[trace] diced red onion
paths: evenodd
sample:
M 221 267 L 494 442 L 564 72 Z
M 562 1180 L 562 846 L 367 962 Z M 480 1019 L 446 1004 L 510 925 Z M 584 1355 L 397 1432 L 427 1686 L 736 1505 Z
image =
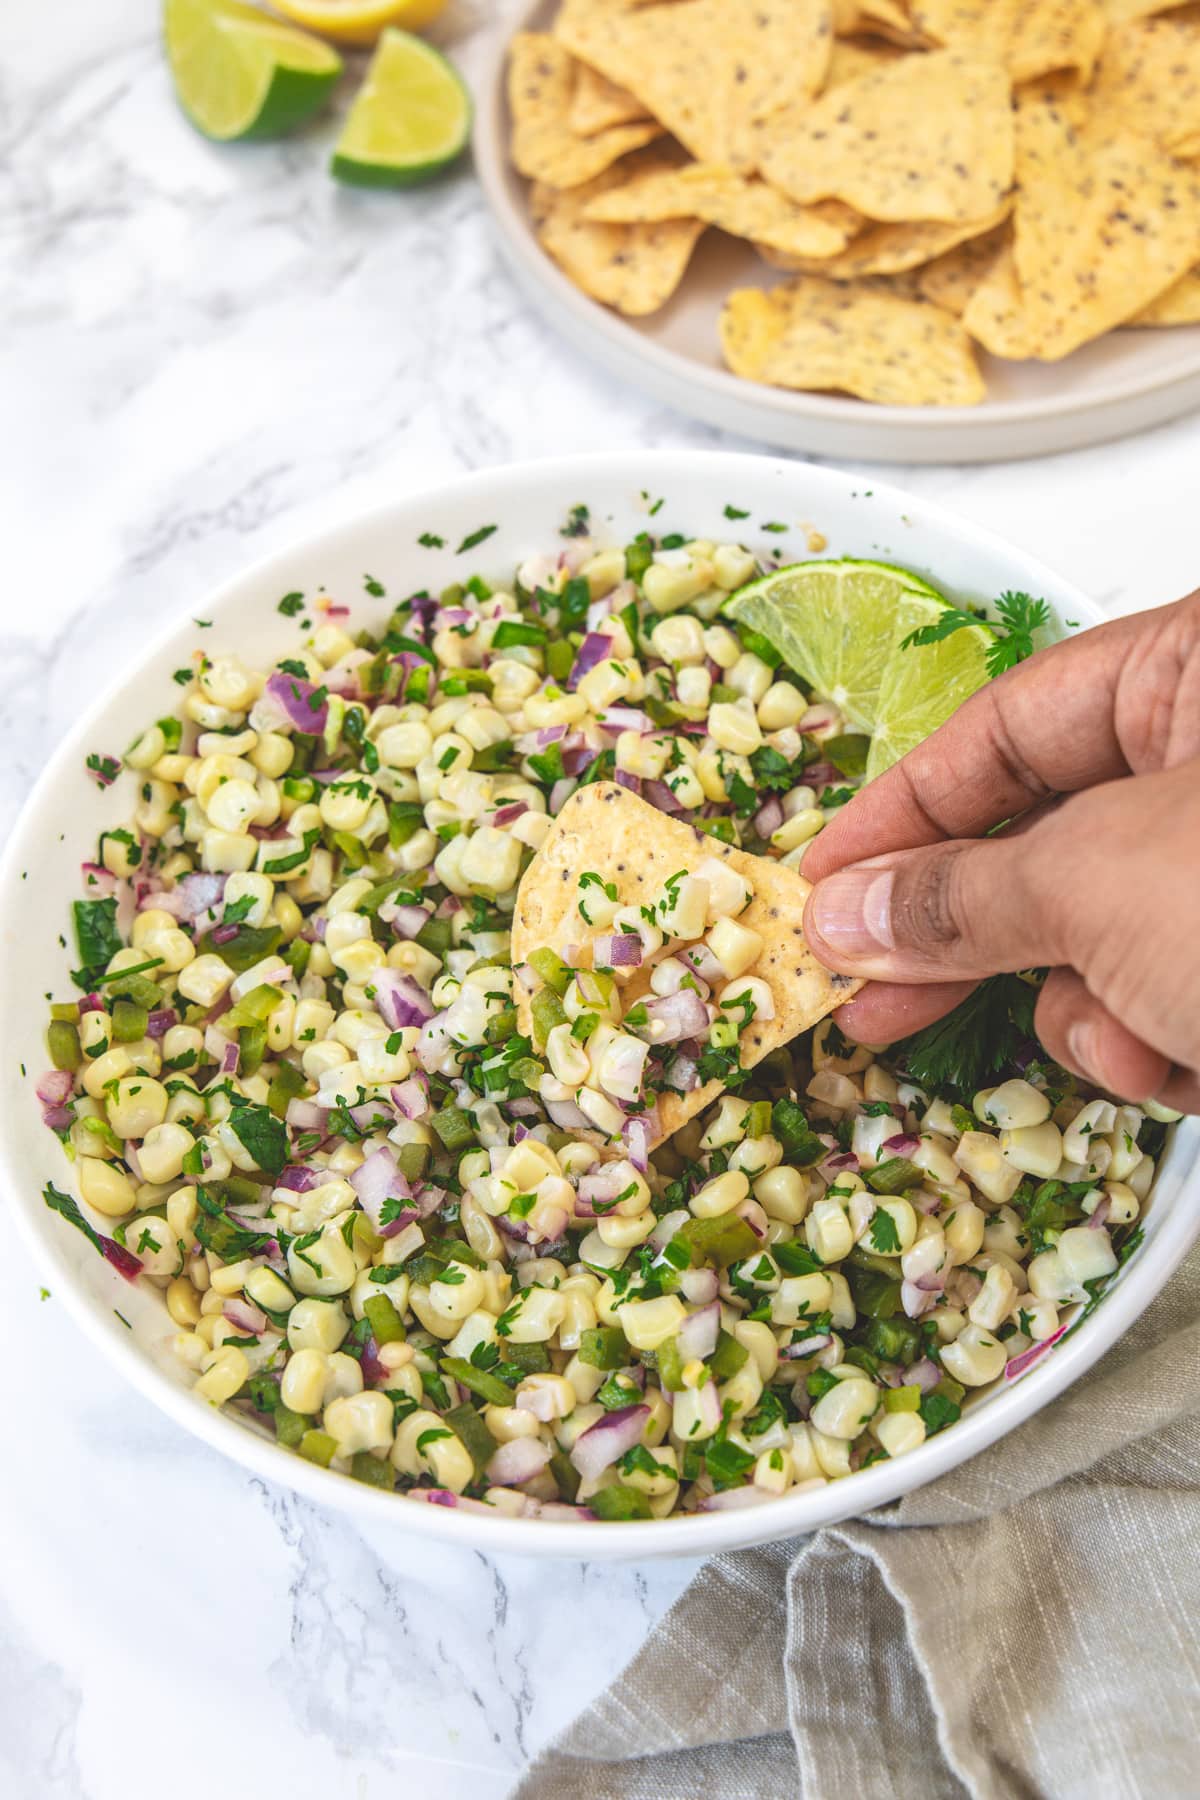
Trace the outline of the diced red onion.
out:
M 503 827 L 511 824 L 529 810 L 526 801 L 514 801 L 505 804 L 494 811 L 492 815 L 492 824 L 497 827 Z
M 614 780 L 620 786 L 640 796 L 641 786 L 640 778 L 622 769 L 616 769 Z
M 232 941 L 238 936 L 239 928 L 238 924 L 218 924 L 212 930 L 211 935 L 214 946 L 222 946 Z
M 35 1092 L 39 1101 L 48 1106 L 63 1106 L 72 1094 L 74 1087 L 74 1075 L 72 1071 L 64 1070 L 51 1070 L 40 1076 Z
M 760 839 L 769 839 L 784 823 L 784 812 L 782 802 L 778 795 L 773 794 L 767 799 L 754 816 L 753 821 L 754 829 Z
M 327 1170 L 293 1164 L 284 1167 L 275 1183 L 276 1187 L 299 1193 L 307 1192 L 325 1182 L 329 1177 Z
M 85 884 L 90 892 L 98 892 L 105 897 L 111 897 L 116 890 L 117 878 L 111 871 L 99 864 L 89 861 L 81 863 L 81 872 L 85 878 Z
M 643 1429 L 650 1416 L 650 1407 L 636 1403 L 607 1414 L 580 1435 L 570 1453 L 570 1459 L 581 1476 L 588 1481 L 595 1481 L 604 1471 L 641 1441 Z
M 669 815 L 681 815 L 685 809 L 667 783 L 658 779 L 649 778 L 643 781 L 642 796 L 652 805 Z
M 550 1423 L 564 1415 L 563 1404 L 551 1383 L 540 1383 L 517 1392 L 515 1399 L 516 1410 L 530 1413 L 542 1423 Z
M 697 1410 L 706 1436 L 720 1428 L 722 1420 L 722 1407 L 715 1382 L 710 1379 L 696 1391 Z
M 787 1360 L 803 1359 L 818 1353 L 829 1345 L 832 1336 L 826 1332 L 815 1332 L 782 1348 L 779 1353 L 781 1358 Z
M 135 1282 L 142 1271 L 141 1259 L 110 1237 L 98 1233 L 101 1253 L 104 1257 L 127 1281 Z
M 468 608 L 441 606 L 434 615 L 434 631 L 473 623 L 474 616 Z
M 1029 1348 L 1010 1360 L 1006 1365 L 1004 1375 L 1006 1381 L 1015 1380 L 1022 1374 L 1036 1361 L 1056 1344 L 1069 1328 L 1068 1324 L 1060 1326 L 1049 1338 L 1034 1344 Z
M 922 1357 L 909 1366 L 903 1373 L 901 1385 L 917 1385 L 925 1393 L 931 1392 L 939 1383 L 942 1377 L 942 1370 L 929 1357 Z
M 715 1350 L 720 1329 L 720 1304 L 715 1298 L 696 1311 L 688 1314 L 679 1327 L 677 1334 L 678 1345 L 682 1356 L 687 1360 L 707 1358 Z
M 326 1122 L 326 1113 L 313 1101 L 308 1099 L 294 1098 L 288 1102 L 285 1115 L 286 1123 L 296 1131 L 324 1130 Z
M 573 1101 L 545 1101 L 545 1112 L 558 1128 L 565 1131 L 588 1130 L 593 1128 L 590 1120 Z
M 220 1065 L 220 1072 L 226 1074 L 236 1074 L 239 1066 L 240 1056 L 239 1046 L 236 1042 L 228 1041 L 223 1050 Z
M 538 1438 L 514 1438 L 498 1446 L 487 1466 L 486 1472 L 489 1480 L 501 1486 L 517 1486 L 535 1477 L 547 1466 L 552 1453 L 550 1447 Z
M 929 1271 L 915 1278 L 913 1284 L 923 1292 L 939 1294 L 944 1290 L 948 1276 L 949 1270 L 944 1267 L 939 1269 Z
M 323 942 L 325 937 L 328 924 L 327 916 L 318 913 L 310 916 L 305 922 L 299 934 L 302 940 L 309 942 Z
M 662 1130 L 656 1105 L 641 1114 L 631 1115 L 624 1124 L 621 1135 L 630 1160 L 639 1173 L 645 1174 L 648 1170 L 650 1149 Z
M 582 742 L 563 749 L 564 774 L 569 777 L 578 777 L 595 761 L 600 752 L 595 748 Z
M 920 1150 L 920 1140 L 917 1135 L 905 1132 L 897 1134 L 884 1140 L 882 1147 L 890 1156 L 909 1159 Z
M 204 1049 L 206 1057 L 217 1064 L 219 1068 L 223 1068 L 224 1058 L 227 1050 L 230 1046 L 237 1047 L 233 1040 L 225 1033 L 221 1032 L 215 1024 L 210 1024 L 205 1028 L 204 1041 Z
M 437 906 L 434 916 L 438 918 L 452 918 L 459 912 L 463 910 L 464 903 L 459 896 L 452 894 L 447 894 Z
M 324 733 L 329 708 L 324 700 L 314 705 L 313 701 L 319 690 L 310 682 L 277 669 L 267 680 L 265 692 L 297 731 L 312 735 Z
M 683 1093 L 692 1092 L 700 1083 L 698 1064 L 695 1059 L 680 1052 L 673 1057 L 663 1076 L 666 1087 L 674 1092 Z
M 268 1325 L 267 1316 L 257 1306 L 245 1299 L 238 1296 L 233 1296 L 225 1301 L 222 1311 L 225 1319 L 239 1331 L 256 1335 L 262 1332 Z
M 168 1008 L 152 1010 L 148 1016 L 146 1036 L 152 1039 L 162 1038 L 178 1021 L 178 1016 L 174 1009 Z
M 576 785 L 574 779 L 570 777 L 565 777 L 553 783 L 548 800 L 548 809 L 551 815 L 557 815 L 573 793 Z
M 859 1172 L 860 1162 L 858 1156 L 850 1151 L 840 1151 L 823 1159 L 818 1166 L 822 1174 L 830 1173 L 835 1175 L 840 1172 Z
M 67 1105 L 48 1105 L 42 1107 L 42 1116 L 43 1122 L 50 1130 L 59 1131 L 69 1128 L 74 1122 L 74 1111 Z
M 429 1101 L 428 1080 L 423 1072 L 418 1072 L 390 1089 L 391 1098 L 403 1116 L 410 1121 L 423 1119 L 429 1112 Z
M 396 1110 L 389 1097 L 380 1096 L 347 1108 L 348 1116 L 359 1131 L 369 1132 L 381 1129 L 390 1129 L 396 1118 Z
M 615 734 L 628 730 L 644 734 L 652 733 L 656 727 L 645 712 L 635 707 L 619 705 L 610 705 L 604 709 L 603 716 L 597 721 L 603 730 Z
M 1106 1195 L 1099 1202 L 1090 1216 L 1088 1222 L 1088 1229 L 1099 1229 L 1105 1225 L 1111 1210 L 1111 1199 Z
M 81 997 L 77 1003 L 78 1013 L 82 1016 L 89 1012 L 105 1010 L 104 1000 L 97 992 Z
M 359 1167 L 350 1174 L 349 1179 L 361 1206 L 375 1230 L 387 1236 L 388 1228 L 381 1223 L 382 1210 L 386 1199 L 393 1198 L 408 1201 L 412 1199 L 412 1191 L 407 1180 L 399 1168 L 393 1151 L 387 1146 L 382 1146 L 370 1154 Z
M 611 636 L 589 629 L 577 654 L 566 684 L 567 688 L 573 691 L 584 676 L 613 654 L 614 640 Z
M 697 993 L 682 987 L 675 994 L 648 997 L 644 1003 L 647 1015 L 646 1024 L 630 1027 L 635 1034 L 654 1046 L 679 1042 L 698 1037 L 707 1032 L 709 1025 L 708 1009 Z
M 371 984 L 375 991 L 375 1005 L 382 1018 L 394 1030 L 411 1026 L 420 1027 L 433 1017 L 436 1010 L 427 992 L 412 976 L 394 968 L 384 967 L 371 971 Z
M 384 1386 L 393 1380 L 393 1373 L 380 1359 L 378 1353 L 378 1344 L 373 1336 L 369 1336 L 363 1346 L 360 1363 L 364 1384 L 369 1387 L 377 1387 Z
M 937 1298 L 935 1293 L 924 1290 L 915 1283 L 904 1280 L 901 1286 L 901 1300 L 904 1312 L 910 1319 L 918 1319 L 935 1306 Z
M 635 933 L 613 933 L 597 937 L 593 943 L 593 965 L 597 968 L 634 968 L 641 965 L 644 952 L 641 938 Z
M 496 1516 L 496 1508 L 486 1503 L 456 1494 L 449 1490 L 412 1488 L 408 1495 L 409 1499 L 432 1505 L 442 1506 L 480 1515 Z
M 726 970 L 709 946 L 705 943 L 699 941 L 678 952 L 682 960 L 710 987 L 724 982 L 729 978 Z
M 430 915 L 427 909 L 417 904 L 410 904 L 396 907 L 389 917 L 383 922 L 390 923 L 397 936 L 406 940 L 414 940 L 428 922 Z M 372 977 L 372 984 L 377 985 Z

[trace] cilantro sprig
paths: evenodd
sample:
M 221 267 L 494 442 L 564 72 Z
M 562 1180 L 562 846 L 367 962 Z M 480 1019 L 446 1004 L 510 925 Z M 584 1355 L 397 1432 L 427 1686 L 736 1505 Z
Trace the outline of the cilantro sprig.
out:
M 1050 609 L 1043 599 L 1033 599 L 1029 594 L 1009 590 L 1002 594 L 996 603 L 997 620 L 990 622 L 995 639 L 986 652 L 985 662 L 988 676 L 994 678 L 1035 654 L 1034 633 L 1050 624 Z M 901 648 L 924 647 L 945 639 L 961 628 L 979 626 L 981 614 L 951 605 L 933 623 L 914 630 L 901 641 Z

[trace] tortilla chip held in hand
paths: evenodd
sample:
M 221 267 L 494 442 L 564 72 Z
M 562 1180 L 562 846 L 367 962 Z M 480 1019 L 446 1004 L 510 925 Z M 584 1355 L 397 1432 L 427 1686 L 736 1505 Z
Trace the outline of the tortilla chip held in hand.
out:
M 846 1002 L 862 983 L 824 969 L 802 936 L 803 908 L 812 884 L 779 861 L 748 854 L 658 810 L 619 785 L 599 781 L 576 791 L 564 806 L 521 881 L 511 929 L 520 1029 L 546 1055 L 551 1032 L 563 1027 L 559 1044 L 549 1043 L 551 1069 L 572 1057 L 583 1080 L 565 1088 L 579 1128 L 592 1128 L 619 1144 L 632 1119 L 645 1118 L 647 1148 L 667 1138 L 721 1094 L 730 1070 L 751 1067 Z M 571 1031 L 576 970 L 585 1008 L 586 1047 Z M 664 971 L 652 989 L 652 972 Z

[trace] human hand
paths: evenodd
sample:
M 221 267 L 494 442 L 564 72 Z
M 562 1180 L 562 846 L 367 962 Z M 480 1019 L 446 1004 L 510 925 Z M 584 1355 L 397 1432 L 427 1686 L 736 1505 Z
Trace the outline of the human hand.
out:
M 943 727 L 865 790 L 811 845 L 802 872 L 816 884 L 805 911 L 805 932 L 814 951 L 830 968 L 871 980 L 836 1016 L 845 1033 L 873 1045 L 892 1042 L 944 1015 L 989 974 L 1050 965 L 1036 1010 L 1036 1032 L 1048 1051 L 1068 1069 L 1121 1096 L 1200 1113 L 1200 597 L 1200 591 L 1172 606 L 1117 620 L 1039 653 L 978 692 Z M 982 835 L 1011 820 L 994 838 Z

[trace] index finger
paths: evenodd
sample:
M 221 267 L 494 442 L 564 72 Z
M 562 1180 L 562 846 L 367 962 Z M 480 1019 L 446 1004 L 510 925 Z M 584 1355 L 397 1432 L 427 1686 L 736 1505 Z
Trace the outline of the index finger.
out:
M 840 867 L 871 857 L 951 839 L 972 838 L 1054 795 L 1074 792 L 1154 764 L 1152 721 L 1156 696 L 1167 703 L 1178 690 L 1181 663 L 1200 626 L 1200 605 L 1190 601 L 1113 621 L 1044 650 L 979 690 L 943 726 L 857 796 L 813 843 L 804 860 L 804 876 L 817 882 Z M 1137 684 L 1127 706 L 1124 690 Z

